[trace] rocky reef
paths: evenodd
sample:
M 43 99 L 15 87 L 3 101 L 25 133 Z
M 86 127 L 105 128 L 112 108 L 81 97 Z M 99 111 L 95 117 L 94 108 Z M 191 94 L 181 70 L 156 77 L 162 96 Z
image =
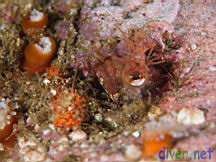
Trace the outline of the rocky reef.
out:
M 158 154 L 166 147 L 179 154 L 174 157 L 170 157 L 165 160 L 202 161 L 204 159 L 192 157 L 194 151 L 207 151 L 204 161 L 215 162 L 216 158 L 214 154 L 216 137 L 215 99 L 215 76 L 216 68 L 215 46 L 216 2 L 212 0 L 185 1 L 181 0 L 28 0 L 21 1 L 13 0 L 1 0 L 0 5 L 0 126 L 0 155 L 3 162 L 94 162 L 131 162 L 160 161 L 165 159 Z M 188 152 L 187 156 L 177 156 L 183 152 Z

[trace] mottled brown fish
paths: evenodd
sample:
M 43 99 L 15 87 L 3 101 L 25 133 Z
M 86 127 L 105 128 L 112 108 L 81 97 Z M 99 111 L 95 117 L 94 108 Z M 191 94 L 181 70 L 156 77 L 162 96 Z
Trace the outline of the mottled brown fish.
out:
M 147 24 L 143 29 L 136 30 L 130 38 L 123 32 L 119 28 L 123 36 L 121 42 L 117 45 L 116 50 L 105 59 L 95 64 L 92 68 L 93 72 L 97 77 L 100 81 L 104 88 L 109 94 L 113 99 L 117 99 L 120 94 L 125 94 L 128 96 L 136 96 L 151 90 L 155 88 L 167 79 L 167 75 L 170 69 L 170 65 L 177 61 L 177 55 L 175 51 L 178 47 L 178 43 L 176 37 L 176 35 L 172 26 L 166 22 L 162 21 L 152 21 Z M 99 55 L 102 55 L 99 51 Z M 119 46 L 121 43 L 121 47 Z

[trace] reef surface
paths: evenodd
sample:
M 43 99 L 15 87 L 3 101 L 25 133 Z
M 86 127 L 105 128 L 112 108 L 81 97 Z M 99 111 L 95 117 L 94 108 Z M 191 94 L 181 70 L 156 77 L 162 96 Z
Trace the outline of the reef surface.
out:
M 216 36 L 216 4 L 215 0 L 99 0 L 9 0 L 1 0 L 0 5 L 0 120 L 0 154 L 2 162 L 74 162 L 130 162 L 161 161 L 158 151 L 168 146 L 172 151 L 187 151 L 188 155 L 181 159 L 176 156 L 168 160 L 198 161 L 215 162 L 216 130 L 216 96 L 215 92 L 216 86 L 216 50 L 215 46 Z M 30 73 L 23 68 L 25 57 L 24 51 L 26 46 L 38 36 L 33 37 L 24 32 L 22 24 L 26 17 L 34 8 L 48 15 L 48 24 L 39 31 L 39 35 L 49 35 L 55 40 L 57 48 L 55 56 L 49 66 L 42 72 Z M 206 149 L 206 156 L 198 159 L 191 158 L 195 150 L 201 151 Z M 211 149 L 213 153 L 210 158 Z

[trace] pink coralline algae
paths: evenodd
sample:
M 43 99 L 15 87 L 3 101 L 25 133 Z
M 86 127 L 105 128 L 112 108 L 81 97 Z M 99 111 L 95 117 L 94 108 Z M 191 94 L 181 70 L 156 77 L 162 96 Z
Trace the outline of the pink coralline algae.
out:
M 141 0 L 123 0 L 116 2 L 110 0 L 94 1 L 86 0 L 82 9 L 81 14 L 82 19 L 80 20 L 81 26 L 80 28 L 85 28 L 89 27 L 89 30 L 91 30 L 93 25 L 97 30 L 98 35 L 94 36 L 95 39 L 106 39 L 115 36 L 120 36 L 121 34 L 120 32 L 115 30 L 117 24 L 124 32 L 128 32 L 130 29 L 137 28 L 141 28 L 150 20 L 163 20 L 172 23 L 176 17 L 180 7 L 179 0 L 168 0 L 164 1 L 158 0 L 151 2 L 145 3 Z M 80 33 L 84 35 L 87 34 L 91 34 L 91 32 L 85 32 L 88 30 L 83 30 L 85 31 Z M 82 27 L 83 24 L 86 27 Z
M 60 21 L 56 23 L 55 28 L 55 29 L 57 33 L 57 37 L 62 40 L 66 39 L 67 35 L 68 35 L 69 27 L 69 23 L 66 21 Z
M 18 7 L 11 5 L 9 5 L 1 9 L 0 7 L 1 11 L 0 16 L 0 20 L 1 19 L 5 21 L 7 23 L 12 23 L 16 21 L 16 13 L 18 9 Z
M 78 2 L 80 1 L 77 0 L 63 0 L 59 1 L 55 2 L 57 3 L 53 3 L 52 8 L 53 6 L 54 10 L 62 14 L 68 14 L 70 11 L 72 6 Z
M 216 108 L 216 100 L 215 89 L 216 91 L 215 81 L 216 77 L 214 68 L 216 60 L 215 57 L 216 48 L 215 44 L 216 38 L 216 31 L 215 26 L 216 22 L 215 15 L 215 10 L 216 8 L 215 1 L 198 1 L 195 3 L 191 4 L 188 2 L 182 5 L 181 12 L 179 13 L 179 17 L 175 23 L 181 26 L 181 31 L 183 31 L 186 38 L 182 47 L 185 52 L 182 55 L 185 63 L 180 66 L 179 70 L 181 74 L 179 78 L 179 83 L 181 83 L 181 87 L 177 91 L 173 90 L 164 94 L 160 102 L 160 106 L 163 110 L 167 112 L 178 111 L 183 108 L 192 110 L 195 109 L 199 109 L 205 112 L 206 120 L 209 121 L 215 121 Z M 199 19 L 202 18 L 202 21 Z

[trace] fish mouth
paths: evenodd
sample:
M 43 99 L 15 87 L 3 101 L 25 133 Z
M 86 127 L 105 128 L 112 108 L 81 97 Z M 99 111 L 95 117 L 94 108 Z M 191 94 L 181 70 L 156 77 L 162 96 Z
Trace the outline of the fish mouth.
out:
M 142 85 L 145 81 L 145 78 L 141 78 L 143 79 L 137 79 L 130 82 L 130 85 L 133 86 L 137 87 Z

